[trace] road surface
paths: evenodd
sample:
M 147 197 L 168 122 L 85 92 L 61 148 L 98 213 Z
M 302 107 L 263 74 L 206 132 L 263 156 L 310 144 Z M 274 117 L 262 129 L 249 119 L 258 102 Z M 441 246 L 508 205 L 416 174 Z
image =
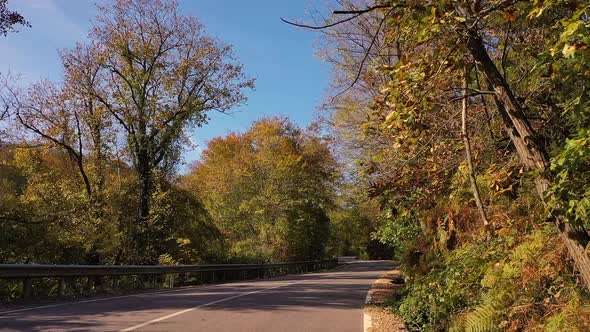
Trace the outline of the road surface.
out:
M 379 275 L 393 268 L 393 264 L 385 261 L 357 261 L 327 272 L 296 275 L 273 279 L 191 287 L 107 298 L 101 298 L 71 303 L 64 303 L 0 312 L 0 331 L 192 331 L 251 332 L 278 331 L 346 331 L 359 332 L 363 330 L 363 314 L 362 309 L 368 289 Z

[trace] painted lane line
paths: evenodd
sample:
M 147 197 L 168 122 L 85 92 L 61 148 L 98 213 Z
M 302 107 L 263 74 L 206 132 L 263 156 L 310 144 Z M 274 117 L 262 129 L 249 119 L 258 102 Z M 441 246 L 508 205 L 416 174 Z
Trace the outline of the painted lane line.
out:
M 2 311 L 0 311 L 0 319 L 14 318 L 10 316 L 3 316 L 5 315 L 22 312 L 52 308 L 72 305 L 106 301 L 126 298 L 139 297 L 167 293 L 178 292 L 187 290 L 231 284 L 234 285 L 240 285 L 240 283 L 223 283 L 221 284 L 205 285 L 182 287 L 157 291 L 153 292 L 148 292 L 137 294 L 125 295 L 85 300 L 61 303 L 18 309 Z M 301 277 L 312 275 L 321 275 L 321 273 L 305 273 L 303 274 L 296 274 L 288 277 L 292 279 L 301 279 Z M 275 278 L 264 279 L 264 281 L 280 281 L 284 280 L 284 276 Z
M 271 287 L 249 292 L 240 294 L 225 298 L 186 309 L 164 316 L 142 323 L 131 327 L 120 330 L 119 332 L 124 332 L 133 331 L 152 324 L 192 311 L 205 307 L 231 300 L 237 298 L 247 296 L 253 294 L 260 293 L 269 290 L 292 285 L 302 282 L 307 280 L 300 280 L 295 282 L 283 284 Z
M 73 305 L 89 303 L 106 301 L 127 298 L 140 297 L 185 291 L 196 290 L 223 285 L 239 286 L 241 283 L 229 283 L 227 284 L 222 284 L 204 285 L 175 288 L 176 289 L 167 289 L 158 291 L 135 294 L 117 296 L 100 298 L 69 302 L 45 305 L 41 306 L 24 308 L 5 311 L 0 311 L 0 319 L 13 318 L 12 316 L 3 316 L 5 315 L 22 312 L 52 308 Z M 268 281 L 272 281 L 272 279 L 267 279 Z
M 372 316 L 366 312 L 366 307 L 370 304 L 371 304 L 372 299 L 372 295 L 371 290 L 372 290 L 372 286 L 368 289 L 367 294 L 365 300 L 365 308 L 363 308 L 363 331 L 366 332 L 370 331 L 373 325 L 372 320 Z
M 364 312 L 363 327 L 363 331 L 365 332 L 369 332 L 371 329 L 373 325 L 372 322 L 372 318 L 369 314 L 365 313 Z
M 26 308 L 4 311 L 0 312 L 0 315 L 5 315 L 22 312 L 50 308 L 72 305 L 104 301 L 120 299 L 123 298 L 138 297 L 142 295 L 158 294 L 161 292 L 153 292 L 149 293 L 128 295 L 112 297 L 79 301 L 64 303 L 53 304 L 41 306 Z M 0 319 L 13 318 L 8 316 L 0 316 Z

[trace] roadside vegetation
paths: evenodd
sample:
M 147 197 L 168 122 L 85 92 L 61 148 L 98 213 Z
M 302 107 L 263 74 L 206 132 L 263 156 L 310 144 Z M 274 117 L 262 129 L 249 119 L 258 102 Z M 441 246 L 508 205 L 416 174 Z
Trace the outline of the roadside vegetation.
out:
M 379 204 L 377 230 L 371 236 L 394 247 L 406 280 L 405 291 L 389 303 L 413 331 L 586 331 L 590 329 L 588 242 L 589 116 L 589 3 L 580 1 L 339 1 L 331 18 L 310 23 L 289 22 L 294 25 L 323 31 L 317 54 L 333 65 L 333 92 L 326 102 L 336 148 L 349 166 L 344 170 L 355 184 L 353 193 L 361 192 Z

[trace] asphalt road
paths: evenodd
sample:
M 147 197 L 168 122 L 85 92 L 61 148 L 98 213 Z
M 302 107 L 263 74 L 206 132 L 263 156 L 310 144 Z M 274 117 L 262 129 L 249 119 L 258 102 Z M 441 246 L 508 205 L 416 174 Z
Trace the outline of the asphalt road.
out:
M 223 331 L 239 332 L 282 331 L 350 331 L 359 332 L 363 330 L 363 305 L 369 287 L 379 275 L 393 268 L 393 264 L 385 261 L 358 261 L 328 272 L 297 275 L 274 279 L 201 286 L 107 298 L 102 298 L 70 303 L 64 303 L 0 312 L 0 331 Z

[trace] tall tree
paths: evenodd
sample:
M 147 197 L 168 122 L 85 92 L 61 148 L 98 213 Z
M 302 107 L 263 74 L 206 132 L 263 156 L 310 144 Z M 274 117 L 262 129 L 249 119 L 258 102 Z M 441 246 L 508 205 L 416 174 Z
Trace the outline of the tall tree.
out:
M 82 64 L 89 69 L 95 68 L 94 79 L 83 83 L 82 88 L 91 92 L 92 99 L 109 113 L 126 138 L 130 157 L 140 183 L 137 218 L 141 228 L 146 226 L 149 216 L 153 181 L 156 173 L 169 171 L 178 159 L 182 144 L 187 138 L 186 132 L 191 128 L 202 125 L 207 119 L 206 112 L 215 110 L 224 112 L 245 101 L 244 89 L 253 87 L 253 80 L 245 78 L 241 65 L 236 61 L 231 47 L 206 35 L 200 22 L 195 18 L 180 14 L 176 1 L 166 0 L 116 0 L 111 4 L 99 6 L 100 14 L 95 21 L 89 37 L 89 44 L 79 49 L 93 49 L 93 52 L 66 51 L 67 64 Z M 84 75 L 83 69 L 77 75 Z
M 87 197 L 91 199 L 93 195 L 92 184 L 86 168 L 85 148 L 83 126 L 78 102 L 75 98 L 71 98 L 63 88 L 56 84 L 48 81 L 41 81 L 34 84 L 25 92 L 6 86 L 6 90 L 10 92 L 7 107 L 13 110 L 18 125 L 25 129 L 32 136 L 25 134 L 22 138 L 26 140 L 30 138 L 65 151 L 75 163 L 83 182 Z
M 384 98 L 375 100 L 374 106 L 389 114 L 384 118 L 376 121 L 378 127 L 396 128 L 401 120 L 401 125 L 416 124 L 453 98 L 449 93 L 457 94 L 458 89 L 449 78 L 461 77 L 462 68 L 470 62 L 475 62 L 489 84 L 489 91 L 476 91 L 471 95 L 491 94 L 495 100 L 497 113 L 502 121 L 503 126 L 525 169 L 536 172 L 535 180 L 537 193 L 543 201 L 551 181 L 547 173 L 550 162 L 546 146 L 538 132 L 538 128 L 534 128 L 522 102 L 505 75 L 506 45 L 503 52 L 498 42 L 507 39 L 498 36 L 497 32 L 519 18 L 521 26 L 532 25 L 527 19 L 540 21 L 548 27 L 545 31 L 552 31 L 555 18 L 579 17 L 588 10 L 583 3 L 555 1 L 547 2 L 493 1 L 435 1 L 426 3 L 419 1 L 388 1 L 378 1 L 364 8 L 346 8 L 334 12 L 335 16 L 326 25 L 313 28 L 328 28 L 369 13 L 380 12 L 382 17 L 377 31 L 383 26 L 388 27 L 385 40 L 412 49 L 412 57 L 406 56 L 394 67 L 386 67 L 382 70 L 394 78 L 381 89 Z M 579 271 L 584 284 L 590 289 L 590 258 L 584 250 L 588 242 L 588 234 L 565 222 L 559 213 L 554 213 L 553 220 Z M 583 24 L 583 19 L 577 19 L 567 25 L 563 34 L 566 40 Z M 585 48 L 583 43 L 565 43 L 563 53 Z M 429 131 L 414 127 L 413 134 L 426 139 Z M 370 43 L 365 53 L 369 55 L 374 44 Z M 498 60 L 494 61 L 496 53 L 504 53 Z M 547 38 L 544 31 L 540 31 L 541 38 Z M 418 148 L 418 154 L 426 150 Z M 341 15 L 350 15 L 342 20 Z
M 95 19 L 87 42 L 60 51 L 64 73 L 64 82 L 38 82 L 25 91 L 17 90 L 6 77 L 1 99 L 6 108 L 1 118 L 8 118 L 25 131 L 12 130 L 17 141 L 25 140 L 55 147 L 66 152 L 75 165 L 92 208 L 93 216 L 100 219 L 106 214 L 105 197 L 108 165 L 130 163 L 137 177 L 137 204 L 129 204 L 136 209 L 136 224 L 129 229 L 138 262 L 144 249 L 151 246 L 150 217 L 153 197 L 160 186 L 159 180 L 167 181 L 177 165 L 183 148 L 189 140 L 189 131 L 206 123 L 208 111 L 226 112 L 246 101 L 245 90 L 253 88 L 254 81 L 246 77 L 230 46 L 207 35 L 197 18 L 180 14 L 176 0 L 116 0 L 99 7 L 100 14 Z M 158 257 L 151 254 L 149 259 L 152 263 Z
M 300 129 L 286 119 L 274 118 L 257 121 L 245 134 L 233 134 L 210 141 L 201 159 L 184 179 L 185 186 L 200 198 L 230 245 L 230 251 L 233 255 L 261 259 L 287 260 L 319 258 L 324 255 L 329 233 L 329 220 L 326 213 L 332 204 L 332 197 L 337 174 L 335 161 L 325 141 L 314 133 Z

